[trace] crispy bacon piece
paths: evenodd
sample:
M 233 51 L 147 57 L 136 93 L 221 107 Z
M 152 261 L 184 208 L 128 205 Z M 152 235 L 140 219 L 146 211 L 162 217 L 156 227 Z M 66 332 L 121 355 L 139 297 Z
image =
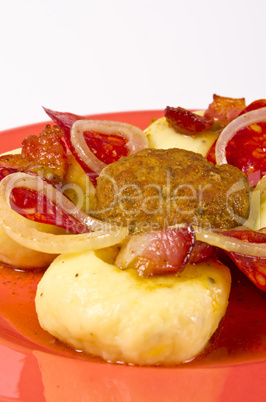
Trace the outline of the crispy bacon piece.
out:
M 0 156 L 0 169 L 1 171 L 0 176 L 5 177 L 9 172 L 11 173 L 15 171 L 34 173 L 53 181 L 57 182 L 62 180 L 66 172 L 68 167 L 66 147 L 62 139 L 62 131 L 60 128 L 47 125 L 45 129 L 40 133 L 39 137 L 35 136 L 28 136 L 23 140 L 22 145 L 21 154 L 7 155 Z
M 0 157 L 0 181 L 7 175 L 17 172 L 23 172 L 36 174 L 56 185 L 60 185 L 64 177 L 68 167 L 66 146 L 62 138 L 63 132 L 59 127 L 47 125 L 45 129 L 40 133 L 39 137 L 35 136 L 29 136 L 24 139 L 22 145 L 21 154 L 4 155 Z M 13 190 L 10 202 L 13 209 L 25 217 L 32 220 L 39 222 L 56 225 L 74 233 L 79 233 L 86 229 L 73 218 L 64 213 L 61 209 L 54 205 L 44 197 L 28 189 L 22 188 L 18 188 Z
M 120 136 L 109 135 L 93 132 L 84 132 L 84 137 L 88 146 L 97 158 L 106 164 L 113 163 L 123 156 L 127 156 L 130 152 L 126 146 L 127 140 Z M 64 135 L 66 143 L 70 150 L 84 170 L 88 175 L 95 186 L 97 185 L 96 179 L 98 175 L 94 172 L 78 157 L 72 144 L 70 136 L 70 131 L 75 121 L 86 119 L 86 117 L 69 113 L 64 113 L 45 108 L 44 109 L 45 111 L 52 120 L 60 127 L 64 130 Z
M 189 262 L 191 264 L 195 264 L 204 260 L 211 257 L 216 257 L 215 249 L 216 248 L 204 242 L 200 241 L 196 241 L 194 246 L 191 252 Z
M 261 290 L 266 291 L 266 258 L 248 256 L 237 253 L 231 252 L 225 252 L 232 260 L 239 269 Z M 223 233 L 225 235 L 239 239 L 247 242 L 258 243 L 266 243 L 266 233 L 258 232 L 250 230 L 231 230 Z
M 218 129 L 225 127 L 228 123 L 235 119 L 246 107 L 245 98 L 234 98 L 224 97 L 214 94 L 213 97 L 213 101 L 205 112 L 203 116 L 215 122 L 215 128 Z
M 35 166 L 35 163 L 31 161 L 21 159 L 21 155 L 3 155 L 5 156 L 0 156 L 0 181 L 5 177 L 10 174 L 15 173 L 19 171 L 24 172 L 30 172 L 32 168 L 36 167 Z
M 148 277 L 153 275 L 170 274 L 180 272 L 183 270 L 186 263 L 189 259 L 192 250 L 195 243 L 195 235 L 191 225 L 183 225 L 182 227 L 170 228 L 163 230 L 154 231 L 131 236 L 126 244 L 124 244 L 119 254 L 115 263 L 118 267 L 124 269 L 129 268 L 133 268 L 137 270 L 140 276 Z
M 175 107 L 166 106 L 164 113 L 166 119 L 177 132 L 182 133 L 188 135 L 192 135 L 196 134 L 205 130 L 209 130 L 213 125 L 213 121 L 212 121 L 205 117 L 200 116 L 186 109 L 179 107 L 175 108 Z
M 65 130 L 70 132 L 71 129 L 75 121 L 86 119 L 86 117 L 84 116 L 74 114 L 66 112 L 62 112 L 54 111 L 45 107 L 43 108 L 46 113 L 57 126 Z
M 51 169 L 54 173 L 57 176 L 62 180 L 68 168 L 67 153 L 65 145 L 62 139 L 63 133 L 62 129 L 56 126 L 51 127 L 50 125 L 47 125 L 45 129 L 40 133 L 39 137 L 35 136 L 29 136 L 24 139 L 22 143 L 21 157 L 31 161 L 35 162 L 37 166 L 42 166 Z

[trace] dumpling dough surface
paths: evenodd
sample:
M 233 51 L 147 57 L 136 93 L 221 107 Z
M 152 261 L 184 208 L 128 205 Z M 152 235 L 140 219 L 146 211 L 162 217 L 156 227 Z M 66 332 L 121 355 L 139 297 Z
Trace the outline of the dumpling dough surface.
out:
M 53 261 L 56 256 L 55 254 L 51 254 L 39 252 L 28 248 L 21 245 L 8 236 L 2 226 L 0 224 L 0 262 L 20 269 L 37 268 L 43 268 L 48 266 Z M 57 234 L 64 233 L 64 230 L 55 226 L 32 221 L 28 220 L 28 225 L 37 229 L 43 232 L 45 232 Z
M 196 135 L 185 135 L 181 133 L 176 132 L 166 120 L 164 117 L 162 117 L 154 122 L 145 130 L 149 143 L 149 147 L 158 149 L 179 148 L 191 151 L 202 154 L 205 157 L 208 151 L 211 147 L 217 138 L 218 134 L 210 130 L 209 131 L 205 131 Z
M 170 275 L 147 278 L 142 278 L 133 270 L 123 271 L 97 257 L 96 252 L 90 251 L 82 253 L 62 255 L 56 258 L 44 275 L 38 286 L 36 297 L 36 309 L 41 326 L 57 338 L 73 347 L 112 362 L 123 362 L 141 365 L 174 365 L 191 359 L 201 352 L 216 329 L 226 310 L 231 282 L 230 270 L 220 263 L 208 262 L 187 266 L 179 276 Z

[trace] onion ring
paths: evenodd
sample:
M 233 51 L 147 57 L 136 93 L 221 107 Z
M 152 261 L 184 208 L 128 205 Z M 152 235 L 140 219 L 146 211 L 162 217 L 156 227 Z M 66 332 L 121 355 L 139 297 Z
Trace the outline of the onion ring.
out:
M 112 226 L 89 216 L 80 210 L 70 200 L 48 183 L 47 183 L 37 176 L 19 172 L 7 176 L 0 182 L 0 222 L 8 235 L 19 244 L 31 249 L 52 254 L 79 252 L 86 250 L 105 248 L 122 242 L 128 234 L 128 229 L 125 227 L 120 227 Z M 17 187 L 30 188 L 44 195 L 53 202 L 57 202 L 63 210 L 87 226 L 92 232 L 80 234 L 66 234 L 58 235 L 42 232 L 28 225 L 27 220 L 12 209 L 10 205 L 10 195 L 12 190 Z
M 210 229 L 203 229 L 197 226 L 193 226 L 196 236 L 196 240 L 198 240 L 227 251 L 228 252 L 234 252 L 242 255 L 246 255 L 254 257 L 261 257 L 266 258 L 266 243 L 258 243 L 248 242 L 235 238 L 224 235 L 220 232 Z
M 264 107 L 259 109 L 253 110 L 244 114 L 239 116 L 227 125 L 224 129 L 219 136 L 217 140 L 215 149 L 216 163 L 219 165 L 223 164 L 227 164 L 226 152 L 226 148 L 228 143 L 237 132 L 243 128 L 249 126 L 253 124 L 258 123 L 266 122 L 266 107 Z
M 124 138 L 128 140 L 126 145 L 129 151 L 129 154 L 131 154 L 148 147 L 148 139 L 142 130 L 132 125 L 125 123 L 109 121 L 91 120 L 78 120 L 73 125 L 71 129 L 71 142 L 79 158 L 95 173 L 99 174 L 106 164 L 98 159 L 92 152 L 87 144 L 83 134 L 87 131 L 110 135 L 116 135 Z

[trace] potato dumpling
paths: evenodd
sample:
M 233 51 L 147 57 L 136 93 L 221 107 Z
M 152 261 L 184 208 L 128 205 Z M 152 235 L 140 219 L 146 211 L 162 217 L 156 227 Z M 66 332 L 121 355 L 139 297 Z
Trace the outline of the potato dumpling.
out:
M 162 117 L 151 124 L 145 131 L 151 148 L 162 149 L 175 148 L 179 148 L 198 153 L 205 157 L 208 151 L 215 141 L 218 135 L 218 134 L 212 131 L 207 130 L 203 132 L 196 135 L 187 135 L 176 132 L 172 126 L 168 123 L 164 117 Z
M 245 224 L 249 229 L 255 230 L 266 229 L 266 176 L 263 176 L 258 182 L 252 193 L 251 197 L 249 217 Z
M 44 253 L 29 249 L 19 244 L 7 235 L 2 226 L 0 224 L 0 262 L 4 263 L 8 265 L 23 269 L 32 268 L 40 268 L 47 267 L 54 259 L 57 256 L 53 254 Z M 55 226 L 49 225 L 28 220 L 28 225 L 32 226 L 41 231 L 46 232 L 57 234 L 64 233 L 64 230 Z
M 85 212 L 88 212 L 91 208 L 93 198 L 95 193 L 95 189 L 87 174 L 84 171 L 75 158 L 72 154 L 68 154 L 68 169 L 64 178 L 65 182 L 63 189 L 64 194 L 68 197 L 80 208 Z
M 255 230 L 259 230 L 266 227 L 266 200 L 265 198 L 262 202 L 260 209 L 258 218 L 257 218 L 255 226 Z
M 76 349 L 81 350 L 110 362 L 122 362 L 139 365 L 173 365 L 190 360 L 201 352 L 216 329 L 227 308 L 231 282 L 230 270 L 222 264 L 211 260 L 195 265 L 187 265 L 184 271 L 177 276 L 168 275 L 146 278 L 139 277 L 135 270 L 121 270 L 99 258 L 100 253 L 90 252 L 62 255 L 58 256 L 50 266 L 39 283 L 36 296 L 36 309 L 41 326 L 55 337 Z

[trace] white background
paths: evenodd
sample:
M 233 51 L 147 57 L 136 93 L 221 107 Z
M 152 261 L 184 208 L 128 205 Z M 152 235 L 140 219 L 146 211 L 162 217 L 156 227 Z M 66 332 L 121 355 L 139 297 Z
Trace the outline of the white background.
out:
M 55 110 L 84 114 L 130 110 L 163 109 L 166 105 L 193 108 L 205 108 L 211 102 L 213 93 L 225 96 L 246 98 L 247 103 L 259 98 L 266 98 L 266 25 L 265 20 L 266 0 L 254 0 L 247 3 L 242 0 L 225 0 L 217 2 L 213 0 L 165 0 L 161 1 L 143 0 L 126 1 L 118 0 L 10 0 L 1 3 L 0 24 L 0 130 L 48 119 L 42 109 L 42 105 Z

